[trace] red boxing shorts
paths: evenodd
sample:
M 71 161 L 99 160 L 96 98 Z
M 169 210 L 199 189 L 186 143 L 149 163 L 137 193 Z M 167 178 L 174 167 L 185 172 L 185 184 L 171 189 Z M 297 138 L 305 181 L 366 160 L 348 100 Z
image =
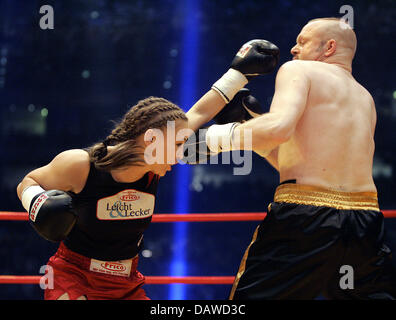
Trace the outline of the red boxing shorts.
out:
M 49 288 L 45 289 L 44 300 L 55 300 L 65 293 L 69 295 L 70 300 L 74 300 L 84 295 L 89 300 L 150 300 L 146 295 L 142 287 L 145 282 L 145 278 L 141 273 L 136 270 L 138 262 L 138 256 L 127 260 L 113 261 L 102 261 L 86 257 L 68 249 L 62 242 L 55 255 L 50 258 L 47 265 L 53 268 L 53 288 Z

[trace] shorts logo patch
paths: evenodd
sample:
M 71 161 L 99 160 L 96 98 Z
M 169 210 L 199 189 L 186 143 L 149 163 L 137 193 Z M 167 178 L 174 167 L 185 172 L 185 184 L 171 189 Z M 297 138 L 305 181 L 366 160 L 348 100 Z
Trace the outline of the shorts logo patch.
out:
M 130 275 L 132 263 L 132 259 L 123 260 L 117 261 L 102 261 L 94 259 L 91 259 L 90 267 L 90 271 L 92 271 L 106 274 L 113 275 L 128 277 Z

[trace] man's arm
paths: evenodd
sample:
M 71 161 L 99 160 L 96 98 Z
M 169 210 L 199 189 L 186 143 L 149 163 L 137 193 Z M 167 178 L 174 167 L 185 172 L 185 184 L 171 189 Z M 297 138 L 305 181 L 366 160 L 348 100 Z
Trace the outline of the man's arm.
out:
M 293 133 L 300 118 L 304 112 L 310 87 L 310 82 L 304 71 L 303 67 L 296 61 L 291 61 L 283 65 L 279 70 L 276 78 L 275 93 L 268 113 L 256 118 L 250 120 L 236 127 L 234 133 L 235 140 L 232 140 L 236 146 L 240 145 L 243 149 L 244 130 L 252 130 L 252 150 L 272 150 L 281 144 L 289 140 Z
M 303 67 L 299 61 L 291 61 L 284 64 L 279 70 L 276 79 L 275 91 L 269 112 L 238 125 L 227 124 L 225 125 L 216 125 L 209 127 L 206 139 L 210 150 L 214 152 L 228 151 L 227 146 L 231 146 L 231 149 L 240 149 L 257 151 L 261 153 L 266 152 L 267 154 L 281 144 L 289 140 L 293 133 L 301 116 L 304 112 L 310 87 L 310 81 L 304 71 Z M 249 135 L 251 132 L 251 139 L 249 142 Z
M 219 112 L 213 118 L 214 122 L 218 124 L 226 124 L 232 122 L 238 122 L 242 123 L 254 117 L 260 116 L 263 112 L 259 102 L 255 97 L 250 94 L 250 90 L 242 87 L 230 102 Z M 200 128 L 196 133 L 191 135 L 185 143 L 183 147 L 183 157 L 182 161 L 189 164 L 207 163 L 211 153 L 206 144 L 205 139 L 207 128 Z M 211 96 L 208 94 L 197 103 L 191 111 L 192 115 L 189 115 L 190 128 L 194 128 L 209 120 L 212 116 L 213 109 L 218 107 L 220 102 L 216 103 L 212 107 L 210 102 Z M 192 121 L 196 118 L 196 122 Z

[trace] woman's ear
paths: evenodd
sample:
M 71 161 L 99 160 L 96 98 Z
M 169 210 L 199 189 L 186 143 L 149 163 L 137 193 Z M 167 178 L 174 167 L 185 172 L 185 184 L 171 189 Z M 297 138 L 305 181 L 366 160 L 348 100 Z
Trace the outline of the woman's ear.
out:
M 155 128 L 153 129 L 147 129 L 144 135 L 144 143 L 145 145 L 144 156 L 146 163 L 151 164 L 156 163 L 160 163 L 160 164 L 164 163 L 164 135 L 160 129 Z
M 154 142 L 156 139 L 156 135 L 155 137 L 154 130 L 152 129 L 147 129 L 144 135 L 144 140 L 145 146 L 147 146 Z

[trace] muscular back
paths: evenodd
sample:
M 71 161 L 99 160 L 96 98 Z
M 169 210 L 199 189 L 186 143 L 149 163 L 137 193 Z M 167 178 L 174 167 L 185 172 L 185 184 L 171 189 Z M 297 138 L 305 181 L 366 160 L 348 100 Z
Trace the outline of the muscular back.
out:
M 303 67 L 305 73 L 311 82 L 305 109 L 290 139 L 279 147 L 278 156 L 278 163 L 281 181 L 291 179 L 297 179 L 298 183 L 316 185 L 343 191 L 376 191 L 372 176 L 372 163 L 374 151 L 374 142 L 373 138 L 376 119 L 374 102 L 369 92 L 358 83 L 349 72 L 337 66 L 325 63 L 313 61 L 298 61 Z

